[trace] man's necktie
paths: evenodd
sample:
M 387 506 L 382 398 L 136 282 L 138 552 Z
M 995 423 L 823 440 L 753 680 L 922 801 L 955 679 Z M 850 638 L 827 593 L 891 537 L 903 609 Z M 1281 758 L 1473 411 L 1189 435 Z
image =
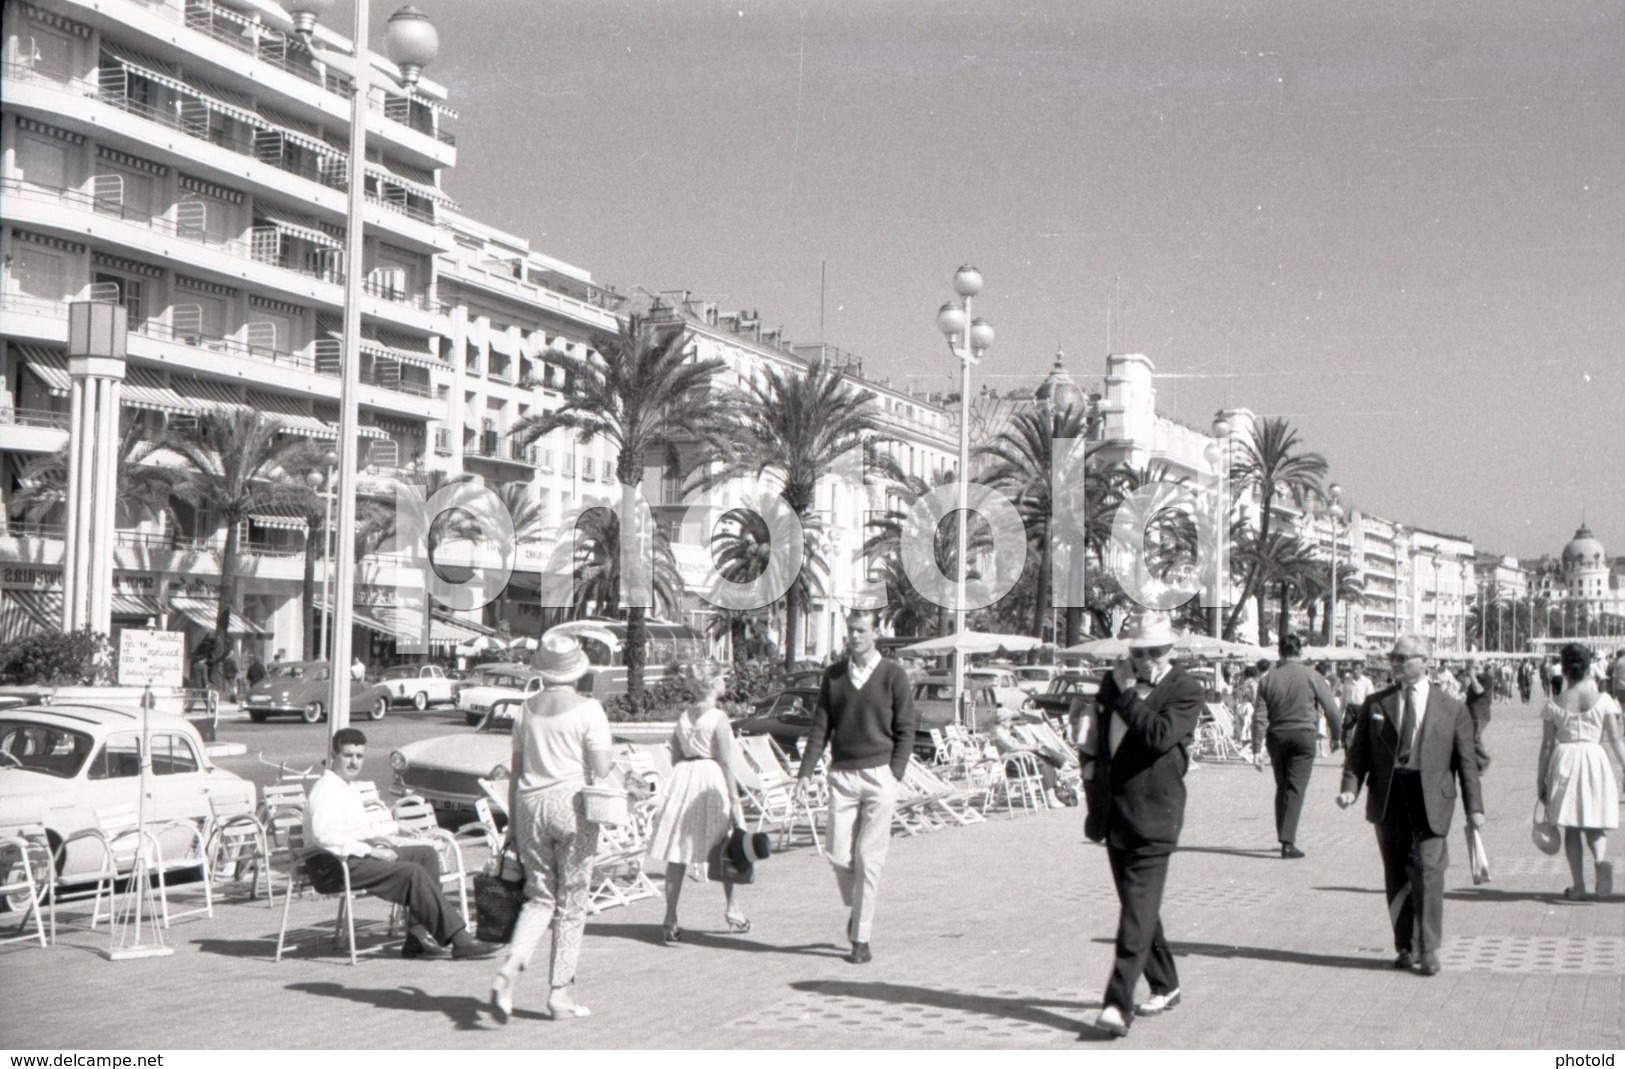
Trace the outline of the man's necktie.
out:
M 1400 730 L 1399 749 L 1396 764 L 1400 769 L 1409 767 L 1416 729 L 1417 714 L 1413 687 L 1408 685 L 1404 689 L 1404 700 L 1403 715 Z

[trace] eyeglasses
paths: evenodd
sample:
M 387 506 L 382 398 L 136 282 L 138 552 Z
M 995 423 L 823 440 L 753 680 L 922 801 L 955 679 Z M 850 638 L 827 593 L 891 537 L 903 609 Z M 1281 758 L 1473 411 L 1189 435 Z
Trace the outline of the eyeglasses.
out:
M 1395 652 L 1388 655 L 1389 661 L 1402 663 L 1411 659 L 1425 659 L 1425 655 L 1421 654 L 1407 654 Z
M 1133 659 L 1155 660 L 1165 655 L 1172 649 L 1169 645 L 1164 647 L 1131 649 L 1129 655 Z

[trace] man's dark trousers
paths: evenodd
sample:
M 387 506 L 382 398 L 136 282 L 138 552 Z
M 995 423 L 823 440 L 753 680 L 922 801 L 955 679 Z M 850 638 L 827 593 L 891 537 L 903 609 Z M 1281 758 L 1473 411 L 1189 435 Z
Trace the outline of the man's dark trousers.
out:
M 1375 826 L 1384 869 L 1386 897 L 1392 922 L 1396 951 L 1438 952 L 1441 947 L 1444 874 L 1448 863 L 1446 837 L 1434 835 L 1427 820 L 1419 773 L 1396 769 L 1383 821 Z
M 466 927 L 462 919 L 449 907 L 440 890 L 440 858 L 433 845 L 413 845 L 395 846 L 399 861 L 387 861 L 365 857 L 346 858 L 352 891 L 367 891 L 384 900 L 404 906 L 413 922 L 422 925 L 440 945 L 449 945 L 455 935 Z M 324 850 L 311 854 L 306 864 L 314 888 L 324 894 L 340 893 L 345 889 L 339 859 Z
M 1285 843 L 1295 843 L 1305 794 L 1313 771 L 1317 740 L 1316 729 L 1309 729 L 1268 733 L 1265 742 L 1276 782 L 1275 813 L 1278 841 Z
M 1172 846 L 1145 846 L 1133 850 L 1108 846 L 1108 856 L 1120 903 L 1120 913 L 1113 969 L 1104 998 L 1104 1005 L 1119 1007 L 1129 1017 L 1134 1006 L 1134 984 L 1143 972 L 1153 995 L 1165 994 L 1179 988 L 1177 969 L 1160 920 L 1160 912 Z

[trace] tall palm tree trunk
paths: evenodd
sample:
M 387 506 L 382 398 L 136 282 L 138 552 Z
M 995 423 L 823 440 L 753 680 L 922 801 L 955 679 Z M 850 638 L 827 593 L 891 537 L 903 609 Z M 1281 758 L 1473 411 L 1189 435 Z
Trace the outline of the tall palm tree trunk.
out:
M 237 567 L 238 561 L 240 521 L 228 520 L 226 530 L 226 539 L 221 561 L 221 578 L 214 636 L 214 647 L 210 655 L 210 676 L 222 687 L 225 681 L 221 678 L 221 667 L 229 651 L 229 629 L 232 607 L 235 602 L 238 586 Z
M 317 618 L 315 564 L 316 559 L 317 525 L 307 518 L 307 536 L 304 551 L 302 586 L 303 626 L 303 660 L 317 660 L 315 640 Z M 325 529 L 320 536 L 325 538 Z
M 1043 628 L 1050 594 L 1052 562 L 1052 541 L 1050 528 L 1053 521 L 1046 521 L 1044 535 L 1042 539 L 1037 586 L 1035 593 L 1032 621 L 1032 634 L 1036 637 L 1042 639 L 1044 632 Z M 1037 651 L 1036 646 L 1029 654 L 1028 663 L 1036 663 Z
M 787 670 L 793 668 L 796 658 L 799 639 L 800 614 L 793 595 L 786 594 L 786 611 L 784 665 Z

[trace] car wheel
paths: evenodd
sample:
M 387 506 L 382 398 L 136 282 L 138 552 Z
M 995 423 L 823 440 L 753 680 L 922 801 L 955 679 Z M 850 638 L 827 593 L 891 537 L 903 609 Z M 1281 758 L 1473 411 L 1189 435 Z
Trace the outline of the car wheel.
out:
M 251 710 L 248 715 L 253 723 L 264 723 L 268 719 L 268 715 L 264 711 Z
M 415 710 L 420 711 L 426 710 L 429 704 L 427 692 L 420 690 L 415 693 L 412 698 L 412 704 Z
M 367 718 L 372 721 L 379 721 L 385 718 L 390 703 L 386 696 L 380 695 L 373 702 L 367 712 Z
M 322 720 L 324 715 L 324 706 L 318 701 L 312 702 L 305 706 L 301 713 L 301 718 L 305 723 L 312 724 L 316 723 Z

